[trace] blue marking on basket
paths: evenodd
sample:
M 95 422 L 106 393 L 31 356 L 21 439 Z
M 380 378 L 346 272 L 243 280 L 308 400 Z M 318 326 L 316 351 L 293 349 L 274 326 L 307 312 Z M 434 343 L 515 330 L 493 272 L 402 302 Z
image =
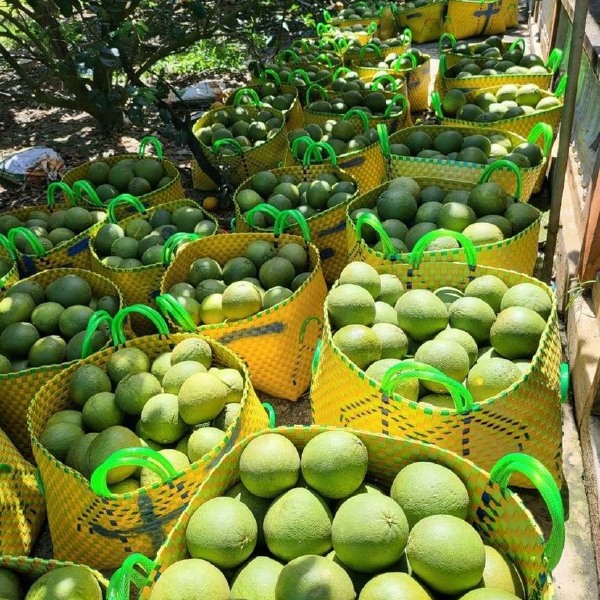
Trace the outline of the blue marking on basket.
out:
M 22 255 L 21 260 L 22 265 L 24 271 L 27 276 L 33 275 L 33 274 L 37 273 L 37 269 L 34 259 L 29 255 Z
M 324 249 L 320 249 L 320 257 L 322 261 L 325 260 L 332 258 L 335 254 L 335 250 L 332 248 L 326 248 Z
M 400 119 L 396 118 L 388 125 L 388 133 L 391 134 L 396 132 L 398 128 L 399 123 Z
M 324 236 L 343 231 L 346 227 L 346 223 L 345 219 L 337 224 L 329 228 L 322 230 L 318 232 L 317 237 L 324 237 Z
M 476 17 L 484 17 L 484 23 L 478 35 L 484 35 L 484 32 L 487 28 L 492 17 L 501 12 L 502 0 L 497 1 L 499 2 L 489 2 L 486 8 L 484 9 L 474 11 L 473 15 Z
M 407 20 L 412 19 L 418 18 L 422 16 L 422 13 L 418 12 L 417 13 L 407 14 L 406 17 Z
M 220 343 L 227 344 L 240 339 L 251 337 L 258 337 L 275 333 L 280 333 L 284 331 L 285 327 L 284 322 L 276 322 L 271 324 L 257 327 L 253 327 L 240 331 L 228 333 L 219 339 Z
M 149 297 L 150 300 L 154 300 L 159 294 L 160 296 L 160 290 L 154 290 L 150 292 Z
M 360 156 L 338 164 L 339 168 L 343 169 L 347 169 L 353 167 L 359 166 L 365 162 L 365 158 L 364 156 Z
M 85 237 L 84 239 L 68 248 L 67 252 L 68 256 L 74 256 L 79 254 L 88 250 L 89 246 L 89 238 Z

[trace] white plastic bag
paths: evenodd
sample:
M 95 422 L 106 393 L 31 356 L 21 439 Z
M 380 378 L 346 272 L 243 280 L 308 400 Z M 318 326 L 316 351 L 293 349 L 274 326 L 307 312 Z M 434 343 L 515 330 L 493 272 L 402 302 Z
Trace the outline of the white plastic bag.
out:
M 64 161 L 60 155 L 52 149 L 45 147 L 33 147 L 13 153 L 0 161 L 0 179 L 4 179 L 19 184 L 36 183 L 59 180 L 66 169 Z

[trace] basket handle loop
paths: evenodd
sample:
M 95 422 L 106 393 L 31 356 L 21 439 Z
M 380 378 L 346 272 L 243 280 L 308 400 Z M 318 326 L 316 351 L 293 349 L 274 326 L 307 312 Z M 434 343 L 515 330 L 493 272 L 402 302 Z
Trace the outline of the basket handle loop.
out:
M 150 575 L 156 568 L 156 564 L 144 555 L 139 553 L 132 553 L 124 561 L 121 567 L 115 571 L 110 580 L 107 592 L 107 600 L 130 600 L 131 586 L 133 585 L 140 590 L 148 583 L 148 579 Z M 143 573 L 138 572 L 143 570 Z
M 546 65 L 548 69 L 550 69 L 555 74 L 562 62 L 563 55 L 563 51 L 558 48 L 554 48 L 550 54 L 547 61 Z
M 16 249 L 16 239 L 17 235 L 22 235 L 30 244 L 34 252 L 34 256 L 38 258 L 44 257 L 47 253 L 46 249 L 42 244 L 37 236 L 30 230 L 24 227 L 17 227 L 9 230 L 8 235 L 8 239 L 11 245 Z
M 535 124 L 527 138 L 527 142 L 533 144 L 537 143 L 540 137 L 543 137 L 543 145 L 542 149 L 545 157 L 548 157 L 552 148 L 553 140 L 553 131 L 550 125 L 543 122 L 539 122 Z
M 545 545 L 545 553 L 547 557 L 550 572 L 555 568 L 559 561 L 565 544 L 565 520 L 563 502 L 558 488 L 552 476 L 545 466 L 535 458 L 523 453 L 512 453 L 504 456 L 493 466 L 490 472 L 490 481 L 497 483 L 502 489 L 506 488 L 512 475 L 517 472 L 527 477 L 534 485 L 540 493 L 546 504 L 552 520 L 552 531 Z
M 371 51 L 375 53 L 380 60 L 382 58 L 382 54 L 381 49 L 377 46 L 373 44 L 369 43 L 362 47 L 361 48 L 359 52 L 359 59 L 360 61 L 364 60 L 365 56 L 366 51 Z
M 292 217 L 298 224 L 302 233 L 302 236 L 306 242 L 310 242 L 311 236 L 308 224 L 304 216 L 296 209 L 287 209 L 279 213 L 276 218 L 273 230 L 276 237 L 281 235 L 285 227 L 289 226 L 288 221 L 288 217 Z
M 358 116 L 363 126 L 363 131 L 366 131 L 368 129 L 369 123 L 368 117 L 366 113 L 360 109 L 352 108 L 343 115 L 342 120 L 350 120 L 354 116 Z
M 349 43 L 347 39 L 342 37 L 342 38 L 337 39 L 336 43 L 335 41 L 337 52 L 341 54 L 342 54 L 348 51 L 349 47 Z
M 439 93 L 437 91 L 433 91 L 431 95 L 431 104 L 436 116 L 441 119 L 445 118 L 444 117 L 441 100 Z
M 4 234 L 0 234 L 0 244 L 6 251 L 9 257 L 13 261 L 17 261 L 17 256 L 16 249 L 10 241 Z
M 409 256 L 409 262 L 414 270 L 418 269 L 426 249 L 429 244 L 436 239 L 443 237 L 452 237 L 457 240 L 464 250 L 467 265 L 471 271 L 475 270 L 477 263 L 477 256 L 475 247 L 472 241 L 461 233 L 449 230 L 441 229 L 427 233 L 418 240 Z
M 197 331 L 197 327 L 184 307 L 169 293 L 158 295 L 155 300 L 158 307 L 162 314 L 166 316 L 171 316 L 181 327 L 186 333 L 194 333 Z
M 291 148 L 291 152 L 293 156 L 296 160 L 300 160 L 297 154 L 298 146 L 302 143 L 308 143 L 309 148 L 314 142 L 308 135 L 304 135 L 295 139 L 292 143 Z
M 244 152 L 241 146 L 237 140 L 228 138 L 224 138 L 216 141 L 213 145 L 213 152 L 216 153 L 221 147 L 226 146 L 230 146 L 236 150 L 237 154 L 241 156 Z
M 76 195 L 73 190 L 69 185 L 62 181 L 56 181 L 51 183 L 48 187 L 47 192 L 47 205 L 51 208 L 53 208 L 56 202 L 56 193 L 58 190 L 62 191 L 69 203 L 74 207 L 77 203 Z
M 145 155 L 148 144 L 149 145 L 153 146 L 156 152 L 158 159 L 162 161 L 164 156 L 163 152 L 163 148 L 161 142 L 154 136 L 145 136 L 140 142 L 140 146 L 138 152 L 138 158 L 142 159 Z
M 304 69 L 297 68 L 289 73 L 287 81 L 289 84 L 294 76 L 299 76 L 304 81 L 306 85 L 310 85 L 311 82 L 309 77 L 307 73 Z
M 139 199 L 129 194 L 121 194 L 110 201 L 107 208 L 108 222 L 115 224 L 119 219 L 116 213 L 116 208 L 120 205 L 130 205 L 141 214 L 145 214 L 146 210 L 143 204 L 139 200 Z
M 437 369 L 428 365 L 412 361 L 405 361 L 393 366 L 386 372 L 381 381 L 381 388 L 387 396 L 393 397 L 394 393 L 394 389 L 400 381 L 415 378 L 441 384 L 447 388 L 455 404 L 455 407 L 458 414 L 464 414 L 470 412 L 473 408 L 473 400 L 469 391 L 460 383 L 448 377 L 444 373 Z
M 317 36 L 320 38 L 325 35 L 331 32 L 332 28 L 330 24 L 326 22 L 319 22 L 316 27 Z
M 281 65 L 282 63 L 287 61 L 296 64 L 300 64 L 300 58 L 298 54 L 293 50 L 289 48 L 283 50 L 276 55 L 275 60 L 276 64 Z M 291 57 L 292 61 L 288 61 Z
M 330 12 L 327 10 L 323 10 L 323 21 L 327 24 L 328 24 L 332 21 L 332 17 Z
M 315 154 L 319 159 L 323 160 L 320 150 L 324 150 L 328 155 L 332 165 L 337 167 L 337 157 L 333 148 L 331 145 L 325 142 L 313 142 L 307 149 L 305 152 L 302 163 L 304 167 L 308 167 L 312 165 Z
M 388 258 L 396 254 L 397 251 L 388 234 L 383 227 L 378 217 L 370 213 L 362 213 L 357 219 L 355 225 L 357 240 L 362 240 L 362 229 L 364 225 L 369 225 L 376 231 L 382 243 L 384 257 Z
M 517 165 L 509 161 L 503 160 L 498 160 L 487 166 L 484 171 L 478 182 L 480 184 L 488 182 L 494 171 L 503 168 L 508 168 L 515 175 L 516 183 L 516 190 L 514 196 L 515 199 L 520 200 L 522 192 L 522 176 L 521 171 Z
M 372 36 L 377 30 L 378 26 L 377 22 L 373 21 L 372 21 L 365 30 L 367 34 Z
M 86 329 L 86 333 L 83 340 L 81 358 L 83 359 L 91 354 L 91 344 L 93 335 L 101 324 L 106 321 L 110 327 L 112 323 L 112 316 L 105 310 L 94 311 L 89 320 Z
M 84 180 L 80 180 L 75 182 L 72 187 L 73 191 L 77 196 L 79 198 L 83 199 L 87 196 L 88 201 L 95 206 L 102 207 L 104 206 L 103 202 L 100 199 L 95 189 L 91 186 L 89 182 Z
M 250 98 L 250 102 L 247 104 L 251 104 L 257 107 L 261 107 L 262 103 L 258 95 L 254 89 L 250 88 L 241 88 L 235 93 L 233 101 L 233 105 L 237 107 L 242 104 L 242 100 L 246 98 Z
M 376 127 L 379 139 L 383 154 L 385 158 L 391 158 L 391 152 L 389 140 L 389 136 L 387 128 L 385 124 L 379 123 Z
M 439 59 L 439 71 L 442 78 L 446 77 L 446 69 L 447 65 L 446 60 L 446 54 L 442 54 Z
M 561 98 L 563 97 L 566 90 L 566 88 L 568 77 L 565 73 L 560 80 L 554 93 L 554 94 L 557 98 Z
M 273 430 L 276 426 L 276 413 L 274 408 L 271 404 L 267 402 L 263 402 L 262 405 L 267 413 L 268 417 L 268 428 Z
M 332 77 L 332 81 L 336 81 L 340 77 L 345 75 L 351 71 L 350 67 L 342 66 L 337 68 Z
M 400 61 L 404 58 L 408 58 L 411 63 L 410 71 L 416 69 L 418 65 L 417 64 L 417 60 L 414 54 L 410 52 L 405 52 L 396 58 L 392 64 L 391 63 L 391 68 L 396 72 L 404 70 L 408 70 L 410 69 L 402 69 L 400 66 Z M 440 60 L 441 62 L 441 57 Z
M 93 471 L 90 481 L 90 486 L 93 492 L 98 495 L 107 497 L 112 495 L 107 482 L 107 476 L 110 471 L 121 466 L 137 466 L 150 469 L 161 478 L 163 483 L 168 481 L 176 477 L 178 473 L 173 466 L 165 457 L 149 447 L 134 447 L 130 448 L 125 448 L 117 451 L 110 456 L 100 465 Z
M 526 47 L 524 38 L 520 37 L 513 41 L 509 47 L 509 51 L 513 50 L 518 49 L 524 52 Z
M 118 311 L 111 321 L 111 335 L 114 345 L 117 346 L 126 343 L 125 334 L 123 330 L 123 325 L 125 320 L 130 313 L 135 313 L 140 314 L 148 318 L 155 326 L 160 335 L 169 335 L 168 325 L 158 311 L 148 306 L 141 304 L 134 304 L 125 307 Z
M 265 213 L 269 215 L 276 220 L 279 215 L 281 211 L 275 207 L 266 203 L 262 203 L 251 209 L 246 213 L 245 218 L 246 221 L 250 227 L 254 227 L 254 215 L 259 212 L 261 213 Z
M 327 54 L 323 53 L 320 53 L 314 60 L 318 63 L 323 63 L 325 64 L 330 68 L 334 67 L 331 59 Z
M 162 256 L 163 265 L 166 267 L 172 262 L 174 255 L 182 244 L 195 241 L 201 239 L 201 235 L 193 233 L 182 232 L 178 232 L 167 239 L 163 245 Z
M 262 85 L 269 75 L 273 79 L 278 87 L 281 85 L 281 79 L 279 75 L 275 70 L 271 69 L 266 69 L 260 73 L 259 77 L 259 81 Z
M 295 50 L 298 48 L 302 51 L 308 52 L 310 49 L 306 40 L 302 39 L 296 39 L 292 42 L 291 47 L 291 49 Z
M 407 27 L 406 27 L 403 32 L 401 36 L 403 41 L 403 44 L 409 44 L 411 43 L 413 38 L 411 29 Z
M 398 87 L 397 79 L 388 74 L 383 74 L 373 79 L 371 87 L 371 91 L 377 91 L 379 84 L 385 81 L 391 84 L 391 88 L 393 92 L 397 91 Z
M 392 116 L 392 111 L 397 104 L 401 105 L 400 111 L 396 114 L 400 114 L 406 111 L 408 107 L 408 102 L 406 98 L 403 94 L 395 94 L 392 98 L 384 113 L 384 118 L 388 118 Z
M 452 50 L 456 45 L 457 41 L 455 37 L 450 33 L 443 33 L 439 39 L 438 44 L 438 48 L 441 53 L 447 50 Z
M 320 84 L 316 83 L 312 83 L 306 88 L 305 100 L 308 105 L 311 101 L 311 95 L 314 90 L 318 91 L 322 99 L 328 100 L 328 94 L 326 90 Z

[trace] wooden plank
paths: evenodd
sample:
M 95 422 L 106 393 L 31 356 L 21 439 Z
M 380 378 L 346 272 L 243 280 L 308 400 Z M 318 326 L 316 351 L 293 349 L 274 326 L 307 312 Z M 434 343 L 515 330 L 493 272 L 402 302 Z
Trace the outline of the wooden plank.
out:
M 587 218 L 578 270 L 580 281 L 596 280 L 596 275 L 600 269 L 600 186 L 596 180 L 592 195 L 589 201 L 589 206 L 587 210 Z

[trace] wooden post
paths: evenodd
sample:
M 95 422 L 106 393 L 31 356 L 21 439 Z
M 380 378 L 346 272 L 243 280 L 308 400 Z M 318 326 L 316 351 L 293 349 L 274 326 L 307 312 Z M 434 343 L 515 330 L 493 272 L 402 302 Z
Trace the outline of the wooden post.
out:
M 600 267 L 600 186 L 596 180 L 594 187 L 593 193 L 589 201 L 589 208 L 587 211 L 587 220 L 580 257 L 578 272 L 581 281 L 595 280 Z

